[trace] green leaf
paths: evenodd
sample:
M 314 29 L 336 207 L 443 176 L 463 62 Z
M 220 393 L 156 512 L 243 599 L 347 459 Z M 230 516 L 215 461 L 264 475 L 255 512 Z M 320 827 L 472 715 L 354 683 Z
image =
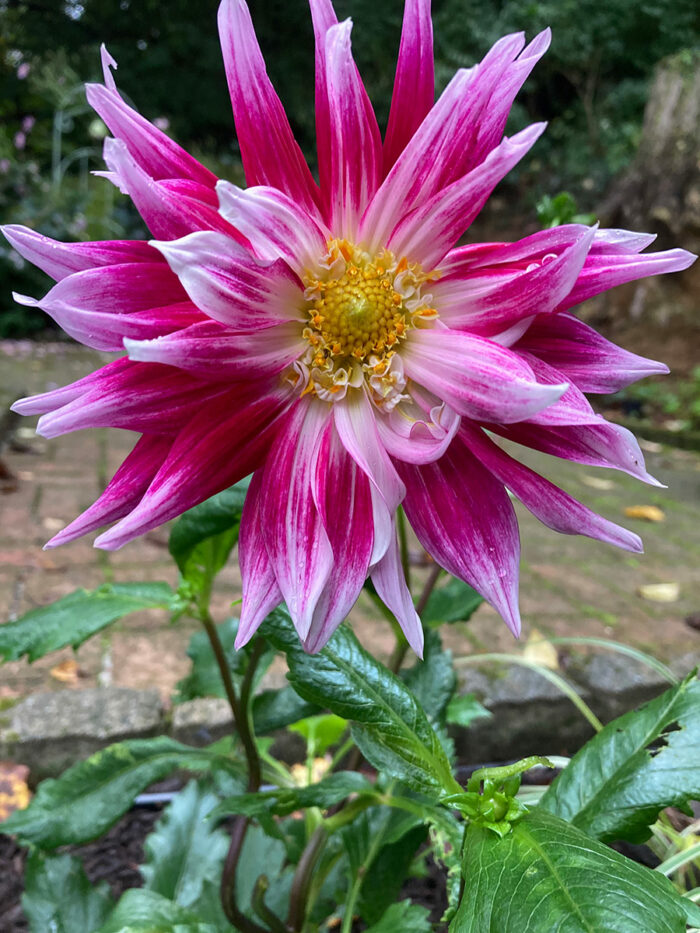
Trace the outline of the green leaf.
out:
M 431 594 L 421 616 L 424 626 L 436 627 L 444 623 L 468 620 L 483 601 L 482 597 L 467 584 L 457 578 L 451 577 L 445 585 L 435 588 Z
M 289 904 L 289 896 L 294 870 L 292 866 L 285 866 L 286 856 L 285 846 L 279 839 L 270 837 L 258 825 L 250 825 L 247 830 L 236 872 L 236 886 L 237 902 L 240 910 L 250 917 L 255 917 L 251 905 L 252 897 L 257 880 L 262 874 L 269 880 L 269 888 L 264 898 L 266 906 L 281 919 L 286 918 Z
M 169 541 L 169 549 L 183 577 L 199 591 L 207 586 L 227 561 L 230 552 L 238 540 L 241 515 L 249 481 L 245 479 L 184 513 L 173 526 Z
M 91 636 L 115 621 L 135 611 L 152 608 L 168 609 L 174 594 L 168 583 L 106 584 L 93 591 L 78 590 L 47 606 L 31 610 L 17 620 L 0 625 L 0 657 L 5 661 L 14 661 L 26 655 L 28 661 L 32 662 L 51 652 L 70 645 L 75 649 Z
M 92 933 L 106 918 L 113 906 L 108 884 L 104 881 L 93 887 L 86 877 L 80 860 L 66 855 L 47 857 L 35 850 L 28 859 L 25 870 L 25 891 L 22 896 L 22 906 L 30 926 L 31 933 Z
M 446 719 L 448 723 L 465 727 L 469 727 L 476 719 L 492 717 L 492 713 L 483 706 L 476 698 L 475 694 L 469 693 L 459 696 L 453 696 L 448 705 L 446 713 Z
M 22 844 L 32 843 L 44 849 L 52 849 L 62 845 L 85 843 L 101 835 L 130 807 L 134 798 L 150 784 L 177 770 L 202 771 L 211 767 L 217 756 L 206 749 L 194 749 L 166 737 L 130 740 L 112 745 L 68 769 L 57 779 L 48 779 L 41 783 L 28 809 L 13 812 L 3 825 L 3 832 L 17 835 Z
M 364 650 L 347 626 L 340 626 L 324 650 L 310 657 L 303 650 L 286 612 L 276 609 L 263 626 L 263 635 L 287 655 L 290 683 L 304 699 L 329 709 L 340 717 L 353 721 L 353 736 L 361 751 L 374 767 L 404 781 L 413 788 L 434 797 L 446 790 L 452 792 L 459 789 L 452 775 L 449 761 L 436 734 L 417 700 L 401 681 Z
M 307 746 L 307 753 L 309 757 L 323 756 L 330 747 L 338 743 L 348 727 L 348 721 L 332 714 L 325 714 L 308 717 L 290 726 L 290 731 L 297 733 L 305 739 Z
M 374 785 L 357 772 L 341 772 L 334 772 L 318 783 L 298 788 L 278 788 L 268 791 L 230 796 L 221 802 L 212 813 L 212 819 L 216 820 L 232 814 L 256 817 L 268 814 L 284 816 L 298 810 L 314 807 L 325 809 L 344 800 L 351 794 L 374 793 Z
M 219 877 L 230 839 L 223 831 L 215 829 L 215 822 L 206 819 L 218 802 L 216 795 L 201 788 L 192 780 L 174 799 L 161 816 L 154 830 L 147 838 L 144 845 L 146 860 L 140 869 L 146 887 L 184 907 L 193 907 L 201 895 L 204 881 L 208 878 Z
M 425 637 L 424 656 L 422 661 L 418 660 L 411 668 L 401 672 L 401 678 L 407 686 L 415 695 L 431 722 L 439 722 L 446 707 L 454 691 L 456 683 L 456 676 L 453 668 L 451 651 L 443 651 L 439 633 L 427 630 Z
M 129 889 L 123 895 L 119 903 L 107 920 L 95 933 L 221 933 L 221 930 L 212 924 L 199 921 L 193 913 L 152 891 L 143 889 Z
M 462 869 L 465 887 L 460 907 L 450 926 L 451 933 L 541 933 L 554 930 L 570 933 L 600 933 L 613 930 L 618 933 L 685 933 L 688 913 L 684 900 L 663 876 L 631 861 L 557 817 L 537 808 L 525 815 L 503 839 L 487 829 L 471 824 L 466 831 Z
M 391 909 L 390 905 L 399 906 L 395 903 L 407 874 L 419 847 L 426 840 L 427 830 L 425 825 L 412 826 L 401 838 L 382 847 L 364 875 L 359 900 L 359 913 L 367 923 L 375 923 L 386 915 L 387 908 Z M 403 925 L 397 929 L 404 930 Z
M 700 682 L 693 675 L 637 710 L 626 714 L 610 723 L 580 750 L 543 796 L 540 806 L 572 823 L 590 835 L 605 841 L 623 839 L 637 843 L 647 839 L 661 809 L 672 805 L 686 810 L 690 800 L 700 799 Z
M 433 927 L 429 920 L 429 911 L 424 907 L 413 903 L 409 900 L 404 900 L 390 906 L 386 911 L 379 922 L 368 928 L 366 933 L 411 933 L 431 933 Z
M 263 691 L 254 697 L 252 705 L 254 726 L 256 735 L 264 735 L 292 724 L 319 712 L 319 707 L 302 699 L 291 686 L 280 689 L 274 689 Z

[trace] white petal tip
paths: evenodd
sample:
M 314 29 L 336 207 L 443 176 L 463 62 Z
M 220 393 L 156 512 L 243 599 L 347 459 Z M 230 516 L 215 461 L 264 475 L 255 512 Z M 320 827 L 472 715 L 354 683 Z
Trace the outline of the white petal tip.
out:
M 26 296 L 16 292 L 12 292 L 12 296 L 14 301 L 24 306 L 31 307 L 39 307 L 39 301 L 29 296 Z

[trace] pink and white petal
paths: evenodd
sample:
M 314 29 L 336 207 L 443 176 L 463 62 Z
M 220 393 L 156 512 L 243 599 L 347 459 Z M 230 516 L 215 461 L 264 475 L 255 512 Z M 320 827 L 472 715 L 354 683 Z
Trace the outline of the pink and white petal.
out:
M 12 405 L 12 410 L 22 415 L 31 415 L 44 414 L 57 409 L 79 398 L 93 387 L 100 384 L 105 380 L 110 380 L 119 376 L 123 370 L 132 368 L 132 364 L 124 358 L 113 361 L 71 384 L 48 392 L 20 399 Z
M 328 421 L 324 430 L 317 453 L 316 468 L 312 481 L 314 498 L 322 524 L 331 546 L 333 561 L 328 578 L 316 604 L 308 632 L 303 642 L 306 651 L 316 653 L 323 648 L 335 630 L 347 616 L 358 597 L 367 578 L 374 542 L 373 515 L 369 481 L 342 445 L 332 422 Z
M 580 534 L 615 545 L 626 550 L 641 553 L 643 549 L 639 536 L 597 514 L 543 477 L 511 457 L 486 436 L 484 432 L 474 426 L 464 425 L 461 435 L 468 448 L 543 524 L 562 534 Z
M 263 469 L 254 472 L 246 496 L 241 519 L 238 551 L 242 582 L 242 600 L 239 625 L 235 641 L 236 651 L 244 646 L 255 633 L 268 614 L 282 601 L 282 594 L 277 582 L 264 541 L 264 532 L 260 522 L 261 500 L 266 494 L 262 481 Z
M 538 384 L 530 366 L 518 355 L 488 339 L 460 332 L 436 329 L 413 331 L 401 350 L 406 374 L 417 383 L 424 386 L 453 408 L 459 414 L 480 421 L 486 420 L 509 423 L 523 420 L 550 406 L 560 398 L 567 388 L 566 384 L 556 386 Z
M 383 149 L 383 173 L 385 177 L 433 106 L 435 91 L 432 20 L 431 15 L 431 0 L 405 0 L 403 24 L 390 111 Z
M 293 322 L 275 325 L 252 333 L 233 333 L 227 328 L 213 321 L 205 321 L 165 336 L 150 340 L 123 340 L 130 360 L 165 364 L 210 381 L 239 381 L 272 377 L 293 364 L 309 345 L 301 336 L 299 325 Z
M 420 466 L 396 463 L 407 489 L 404 510 L 420 542 L 439 564 L 450 573 L 468 583 L 497 609 L 513 633 L 519 635 L 521 626 L 518 605 L 518 569 L 520 545 L 517 521 L 513 507 L 503 486 L 471 453 L 458 436 L 445 456 L 438 462 Z
M 517 443 L 563 459 L 598 467 L 617 469 L 654 486 L 663 485 L 646 471 L 643 454 L 634 435 L 622 426 L 603 421 L 599 424 L 549 427 L 528 423 L 507 425 L 499 424 L 486 424 L 487 429 Z
M 338 22 L 331 0 L 309 0 L 315 38 L 315 114 L 318 163 L 321 195 L 324 200 L 323 207 L 328 217 L 328 199 L 331 188 L 332 160 L 332 144 L 330 120 L 330 111 L 327 84 L 326 47 L 326 36 L 330 28 L 336 26 Z
M 379 437 L 388 454 L 392 457 L 416 464 L 429 462 L 439 459 L 448 448 L 460 424 L 461 417 L 445 403 L 434 406 L 427 412 L 412 399 L 401 402 L 388 412 L 377 413 L 376 420 Z
M 595 228 L 582 228 L 570 243 L 557 254 L 552 253 L 545 259 L 532 261 L 525 268 L 497 263 L 467 277 L 442 278 L 430 286 L 433 300 L 442 320 L 450 328 L 467 330 L 488 336 L 497 334 L 523 318 L 551 312 L 562 302 L 574 286 L 584 264 L 595 235 Z
M 248 8 L 244 0 L 223 0 L 218 10 L 218 19 L 220 38 L 237 135 L 247 183 L 251 185 L 267 185 L 281 190 L 313 213 L 318 197 L 318 190 L 299 146 L 294 137 L 282 104 L 269 79 L 255 33 Z
M 236 397 L 236 391 L 225 384 L 206 382 L 173 368 L 149 363 L 134 363 L 128 360 L 120 372 L 96 382 L 81 396 L 40 418 L 37 427 L 37 433 L 44 437 L 51 438 L 77 430 L 98 427 L 113 427 L 145 433 L 175 433 L 205 407 L 216 409 L 223 399 Z
M 371 578 L 379 596 L 396 618 L 410 646 L 417 656 L 422 659 L 424 644 L 424 634 L 421 622 L 415 608 L 402 566 L 395 525 L 392 520 L 392 533 L 390 543 L 383 557 L 372 569 Z
M 479 124 L 478 138 L 466 168 L 470 168 L 480 163 L 502 138 L 511 107 L 517 94 L 534 67 L 548 49 L 551 42 L 551 30 L 547 28 L 536 36 L 510 65 L 506 69 L 490 97 L 482 119 Z
M 174 438 L 168 435 L 143 435 L 119 468 L 99 498 L 82 514 L 59 532 L 45 545 L 45 549 L 56 547 L 74 540 L 92 531 L 122 518 L 135 508 L 166 458 Z
M 542 411 L 536 413 L 527 419 L 528 423 L 551 427 L 570 425 L 596 424 L 604 422 L 604 418 L 595 412 L 583 393 L 573 383 L 569 383 L 567 389 L 556 402 Z M 530 353 L 518 351 L 516 347 L 518 354 L 532 369 L 539 384 L 558 386 L 566 382 L 565 376 L 555 368 Z
M 608 254 L 617 253 L 639 253 L 656 240 L 656 234 L 639 233 L 622 229 L 608 228 L 602 228 L 597 231 L 596 237 L 591 252 L 591 256 L 600 253 Z
M 119 94 L 112 78 L 109 86 L 86 84 L 86 95 L 88 102 L 106 124 L 113 136 L 123 140 L 138 163 L 150 176 L 157 180 L 164 178 L 187 178 L 211 188 L 216 184 L 216 176 L 207 169 L 165 134 L 128 105 Z M 110 62 L 116 69 L 116 64 L 110 55 L 106 60 L 103 54 L 103 63 L 107 72 Z
M 522 33 L 500 39 L 480 64 L 469 70 L 459 70 L 418 128 L 392 167 L 362 219 L 359 236 L 373 250 L 385 245 L 391 233 L 403 217 L 467 172 L 469 154 L 476 141 L 478 127 L 491 94 L 508 64 L 522 48 L 524 41 Z
M 305 641 L 309 634 L 315 609 L 330 575 L 333 564 L 333 551 L 313 495 L 313 486 L 320 442 L 330 416 L 329 406 L 312 399 L 305 398 L 296 403 L 285 420 L 267 456 L 263 480 L 267 494 L 261 503 L 260 522 L 265 534 L 265 542 L 276 579 L 301 640 Z
M 29 307 L 39 307 L 51 316 L 71 336 L 85 344 L 99 350 L 120 351 L 122 336 L 149 336 L 149 324 L 139 325 L 137 314 L 159 308 L 175 307 L 180 311 L 184 302 L 190 308 L 186 295 L 179 282 L 164 263 L 124 263 L 117 265 L 93 268 L 69 275 L 57 282 L 43 298 L 38 300 L 15 294 L 17 302 Z M 150 315 L 161 321 L 160 333 L 168 330 L 168 311 L 164 310 L 160 315 Z M 197 312 L 191 308 L 189 314 L 190 321 Z
M 201 403 L 175 437 L 171 451 L 136 508 L 116 525 L 96 539 L 95 546 L 109 550 L 115 550 L 137 537 L 162 524 L 244 478 L 260 466 L 279 426 L 279 420 L 291 402 L 290 392 L 285 387 L 261 392 L 260 387 L 248 388 L 219 397 L 218 401 L 207 405 Z
M 655 275 L 686 270 L 698 258 L 693 254 L 682 249 L 673 249 L 668 251 L 646 254 L 627 254 L 598 252 L 589 256 L 574 287 L 568 296 L 560 304 L 558 310 L 566 310 L 594 296 L 621 284 Z
M 206 195 L 206 200 L 193 197 L 191 185 L 184 189 L 162 181 L 156 181 L 141 168 L 122 141 L 108 138 L 104 142 L 104 158 L 116 184 L 121 190 L 129 195 L 154 237 L 165 240 L 175 239 L 197 230 L 218 230 L 235 236 L 235 231 L 218 213 L 216 207 L 209 203 L 212 193 L 202 185 L 195 189 Z
M 326 85 L 329 102 L 331 153 L 330 191 L 323 194 L 328 198 L 329 224 L 336 236 L 356 239 L 358 223 L 367 205 L 379 186 L 382 162 L 381 137 L 374 112 L 352 57 L 350 38 L 352 25 L 349 20 L 329 28 L 326 34 Z
M 434 269 L 475 218 L 499 181 L 525 156 L 544 130 L 545 124 L 532 125 L 514 136 L 506 139 L 488 155 L 484 162 L 462 178 L 440 191 L 401 221 L 389 238 L 388 246 L 395 254 L 409 257 L 427 269 Z
M 613 393 L 648 375 L 668 373 L 669 369 L 665 364 L 639 356 L 620 347 L 604 338 L 588 325 L 567 312 L 544 317 L 536 316 L 527 331 L 517 343 L 515 349 L 529 353 L 557 369 L 563 377 L 577 386 L 580 391 L 591 393 Z
M 281 258 L 300 276 L 316 265 L 327 249 L 327 243 L 331 236 L 327 227 L 301 207 L 287 195 L 273 188 L 257 187 L 242 189 L 226 181 L 220 181 L 217 186 L 221 215 L 247 238 L 256 257 L 268 263 Z
M 62 279 L 69 275 L 95 267 L 138 262 L 154 263 L 160 261 L 158 254 L 144 241 L 105 241 L 66 243 L 54 240 L 24 226 L 12 224 L 0 227 L 1 231 L 12 246 L 22 257 L 56 280 Z
M 203 231 L 191 234 L 175 241 L 151 241 L 153 246 L 163 255 L 189 297 L 201 311 L 209 317 L 236 330 L 251 330 L 268 327 L 287 321 L 305 319 L 301 309 L 303 298 L 302 285 L 283 260 L 265 264 L 256 260 L 241 246 L 225 234 L 211 231 Z

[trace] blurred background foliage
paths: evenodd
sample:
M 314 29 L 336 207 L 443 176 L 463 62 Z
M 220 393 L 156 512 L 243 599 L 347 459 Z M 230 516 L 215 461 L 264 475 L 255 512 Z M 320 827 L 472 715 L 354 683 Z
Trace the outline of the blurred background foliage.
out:
M 117 81 L 125 97 L 223 177 L 239 180 L 240 170 L 216 28 L 216 0 L 0 0 L 0 219 L 27 224 L 62 240 L 139 236 L 145 233 L 128 203 L 107 182 L 89 174 L 101 166 L 101 148 L 106 129 L 86 105 L 82 84 L 87 80 L 100 80 L 99 43 L 105 41 L 119 65 Z M 529 79 L 513 110 L 509 133 L 534 120 L 549 120 L 549 129 L 526 164 L 501 187 L 493 204 L 503 226 L 522 231 L 523 220 L 544 226 L 594 215 L 612 181 L 632 162 L 640 137 L 645 102 L 654 68 L 661 59 L 699 44 L 700 8 L 696 0 L 606 0 L 433 0 L 438 91 L 458 68 L 476 62 L 501 34 L 524 29 L 529 38 L 549 24 L 553 31 L 553 46 Z M 250 0 L 251 11 L 271 74 L 310 162 L 314 162 L 313 93 L 313 39 L 307 0 Z M 354 18 L 354 51 L 382 124 L 388 112 L 403 11 L 401 0 L 335 0 L 338 16 Z M 0 293 L 42 290 L 38 278 L 4 245 L 0 245 Z M 46 324 L 40 315 L 7 308 L 5 297 L 0 312 L 0 336 L 16 336 Z

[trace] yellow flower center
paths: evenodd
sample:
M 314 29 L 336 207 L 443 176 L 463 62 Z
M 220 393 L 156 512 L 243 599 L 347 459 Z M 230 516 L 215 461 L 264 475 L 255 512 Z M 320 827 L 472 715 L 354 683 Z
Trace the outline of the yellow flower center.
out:
M 310 347 L 303 360 L 309 371 L 308 389 L 329 400 L 342 397 L 350 386 L 359 387 L 365 379 L 372 384 L 373 397 L 386 399 L 387 395 L 397 397 L 405 380 L 401 379 L 392 360 L 396 350 L 411 328 L 423 321 L 435 319 L 437 313 L 421 298 L 420 287 L 428 278 L 417 264 L 411 264 L 404 258 L 398 260 L 388 249 L 373 255 L 344 240 L 333 239 L 328 242 L 328 251 L 315 271 L 304 276 L 306 307 L 308 322 L 303 333 Z

